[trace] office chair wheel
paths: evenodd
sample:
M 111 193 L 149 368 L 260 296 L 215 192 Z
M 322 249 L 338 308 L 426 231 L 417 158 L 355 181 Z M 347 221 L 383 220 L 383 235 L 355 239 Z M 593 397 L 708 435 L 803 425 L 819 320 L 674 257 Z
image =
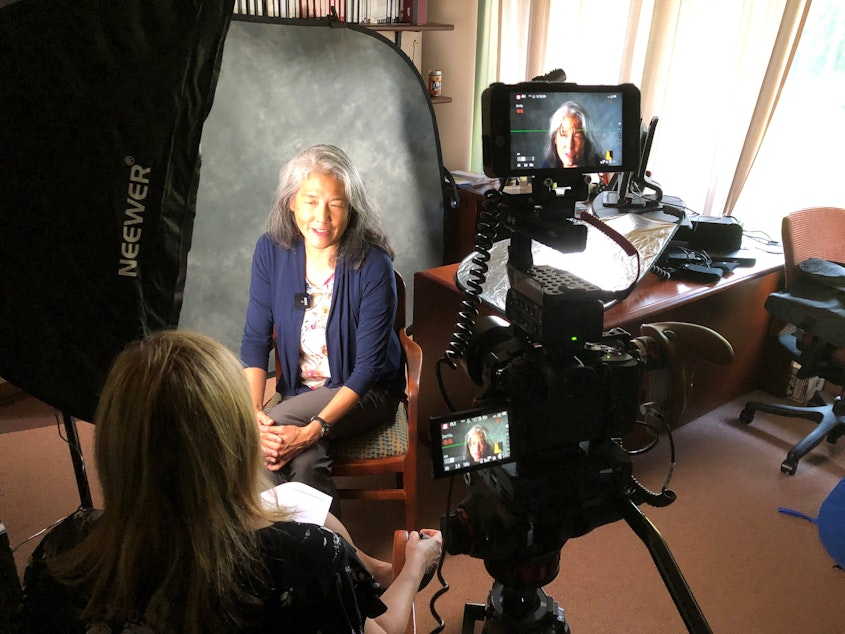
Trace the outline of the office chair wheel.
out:
M 839 439 L 845 434 L 845 429 L 842 425 L 838 425 L 830 431 L 826 437 L 826 441 L 831 444 L 836 444 Z
M 739 420 L 745 424 L 749 424 L 754 420 L 755 410 L 746 407 L 739 413 Z
M 781 472 L 785 473 L 791 476 L 795 474 L 797 470 L 797 461 L 793 461 L 789 457 L 783 461 L 780 467 Z

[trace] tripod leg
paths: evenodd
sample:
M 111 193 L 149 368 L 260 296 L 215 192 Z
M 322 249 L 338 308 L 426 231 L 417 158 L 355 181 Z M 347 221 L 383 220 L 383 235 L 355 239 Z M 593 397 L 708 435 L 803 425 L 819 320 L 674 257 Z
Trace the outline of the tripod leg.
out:
M 631 500 L 624 499 L 620 505 L 621 514 L 632 529 L 647 547 L 684 623 L 691 634 L 708 634 L 712 631 L 695 599 L 665 541 L 652 523 Z
M 83 458 L 81 445 L 76 424 L 76 419 L 68 414 L 63 413 L 63 420 L 73 466 L 82 507 L 88 509 L 94 508 Z
M 485 604 L 467 603 L 465 606 L 462 625 L 462 634 L 472 634 L 474 631 L 474 626 L 475 622 L 483 622 L 485 617 Z

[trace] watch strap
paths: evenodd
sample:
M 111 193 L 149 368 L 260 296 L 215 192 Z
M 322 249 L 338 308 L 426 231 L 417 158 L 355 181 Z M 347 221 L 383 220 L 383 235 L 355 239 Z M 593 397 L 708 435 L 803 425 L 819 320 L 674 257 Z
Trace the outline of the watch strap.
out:
M 330 431 L 331 427 L 329 423 L 328 423 L 318 415 L 316 415 L 311 418 L 311 422 L 316 421 L 320 423 L 322 429 L 321 432 L 321 438 L 325 438 Z

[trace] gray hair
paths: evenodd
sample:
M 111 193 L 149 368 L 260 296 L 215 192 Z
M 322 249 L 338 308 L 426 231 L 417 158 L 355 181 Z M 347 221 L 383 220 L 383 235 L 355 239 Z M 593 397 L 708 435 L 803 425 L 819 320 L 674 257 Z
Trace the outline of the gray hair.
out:
M 355 268 L 360 268 L 370 247 L 375 246 L 385 250 L 393 260 L 395 254 L 383 229 L 377 212 L 365 189 L 362 178 L 346 153 L 333 145 L 315 145 L 299 153 L 281 169 L 273 206 L 267 220 L 266 229 L 270 237 L 283 248 L 289 249 L 302 239 L 291 208 L 291 204 L 302 184 L 310 176 L 316 174 L 332 175 L 342 184 L 349 202 L 349 222 L 340 242 L 337 260 L 346 260 Z
M 468 431 L 465 437 L 465 452 L 468 457 L 470 456 L 469 445 L 470 441 L 474 435 L 478 434 L 482 436 L 484 448 L 484 456 L 492 456 L 494 452 L 494 447 L 487 427 L 479 423 L 477 423 Z
M 583 155 L 587 165 L 599 165 L 601 158 L 598 139 L 591 118 L 583 106 L 573 101 L 567 101 L 557 109 L 550 119 L 548 135 L 545 148 L 545 164 L 554 167 L 562 167 L 555 143 L 555 137 L 564 118 L 568 116 L 573 116 L 578 119 L 585 138 L 585 145 Z

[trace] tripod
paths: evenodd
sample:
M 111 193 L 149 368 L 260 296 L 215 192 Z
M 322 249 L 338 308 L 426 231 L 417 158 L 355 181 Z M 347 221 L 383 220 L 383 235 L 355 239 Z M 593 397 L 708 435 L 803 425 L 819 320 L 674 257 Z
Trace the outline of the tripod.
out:
M 469 603 L 465 605 L 462 634 L 472 634 L 475 622 L 483 621 L 483 633 L 498 634 L 522 632 L 558 634 L 570 634 L 570 628 L 564 617 L 564 611 L 553 598 L 547 595 L 538 587 L 512 588 L 496 580 L 489 593 L 486 605 Z M 708 634 L 712 631 L 664 539 L 654 525 L 629 498 L 621 498 L 616 505 L 618 513 L 647 547 L 678 611 L 690 634 Z

